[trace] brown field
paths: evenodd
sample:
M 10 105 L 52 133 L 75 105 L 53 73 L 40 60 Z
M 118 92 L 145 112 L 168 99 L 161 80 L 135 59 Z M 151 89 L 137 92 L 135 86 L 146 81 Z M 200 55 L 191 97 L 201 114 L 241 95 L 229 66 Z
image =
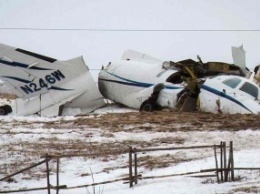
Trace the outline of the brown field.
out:
M 248 134 L 248 139 L 242 139 L 235 133 L 248 130 L 260 131 L 260 115 L 239 115 L 215 114 L 196 112 L 191 113 L 177 112 L 166 110 L 159 112 L 148 112 L 111 113 L 100 115 L 83 115 L 70 119 L 65 118 L 44 120 L 36 120 L 32 122 L 26 119 L 19 119 L 14 117 L 12 120 L 4 119 L 0 120 L 0 137 L 1 148 L 0 161 L 2 161 L 0 168 L 0 173 L 3 176 L 38 162 L 46 153 L 52 155 L 89 154 L 98 153 L 89 157 L 85 157 L 85 160 L 92 159 L 98 159 L 103 162 L 120 159 L 124 155 L 125 163 L 118 165 L 104 167 L 103 172 L 127 167 L 127 153 L 129 146 L 140 148 L 179 146 L 184 146 L 219 143 L 219 139 L 228 141 L 235 140 L 235 148 L 239 149 L 244 146 L 250 147 L 256 137 L 252 137 Z M 142 155 L 139 159 L 141 166 L 146 169 L 161 168 L 187 161 L 212 156 L 212 150 L 206 150 L 205 152 L 197 151 L 191 153 L 187 153 L 182 151 L 171 153 L 166 152 L 160 156 L 156 155 Z M 31 178 L 44 176 L 44 165 L 40 171 L 32 169 L 23 175 L 25 180 L 29 173 Z M 51 169 L 55 174 L 55 166 Z M 217 137 L 215 133 L 222 135 Z

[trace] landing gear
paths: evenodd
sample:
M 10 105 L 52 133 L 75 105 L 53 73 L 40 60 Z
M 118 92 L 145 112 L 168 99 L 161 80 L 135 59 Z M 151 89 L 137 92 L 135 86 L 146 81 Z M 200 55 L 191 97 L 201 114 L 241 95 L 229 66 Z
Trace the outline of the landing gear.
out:
M 12 112 L 12 110 L 11 106 L 7 105 L 3 106 L 1 106 L 0 109 L 0 115 L 6 115 Z
M 147 101 L 144 101 L 140 108 L 140 111 L 148 112 L 152 112 L 153 110 L 151 103 L 149 100 L 145 100 Z
M 157 104 L 157 101 L 160 91 L 165 87 L 164 84 L 160 83 L 156 85 L 155 84 L 153 91 L 153 92 L 149 98 L 143 102 L 140 108 L 140 111 L 151 112 L 156 110 L 160 110 L 159 111 L 163 109 L 163 107 L 161 107 L 161 106 Z
M 151 112 L 157 110 L 159 111 L 163 109 L 163 108 L 156 103 L 156 101 L 154 102 L 153 100 L 149 99 L 148 99 L 144 101 L 141 106 L 140 109 L 141 113 L 142 111 L 147 112 Z
M 2 107 L 0 107 L 0 115 L 5 115 L 5 109 Z

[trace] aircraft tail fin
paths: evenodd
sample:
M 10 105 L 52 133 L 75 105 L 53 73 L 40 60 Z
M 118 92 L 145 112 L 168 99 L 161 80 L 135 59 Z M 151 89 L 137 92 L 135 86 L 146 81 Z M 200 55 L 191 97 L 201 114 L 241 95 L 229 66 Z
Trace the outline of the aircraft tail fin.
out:
M 83 58 L 83 56 L 79 56 L 65 61 L 62 62 L 68 63 L 74 66 L 75 68 L 75 66 L 79 66 L 79 68 L 86 67 L 87 70 L 89 70 L 89 69 L 85 62 Z
M 236 66 L 240 67 L 242 71 L 246 74 L 247 74 L 246 63 L 246 53 L 244 49 L 243 50 L 243 45 L 239 46 L 241 47 L 232 47 L 232 55 L 233 61 Z

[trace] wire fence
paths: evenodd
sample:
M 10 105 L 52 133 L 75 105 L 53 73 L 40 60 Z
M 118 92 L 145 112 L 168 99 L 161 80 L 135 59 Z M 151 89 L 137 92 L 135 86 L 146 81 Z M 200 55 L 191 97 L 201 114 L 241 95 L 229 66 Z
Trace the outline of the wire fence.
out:
M 109 28 L 51 28 L 23 27 L 1 27 L 0 30 L 17 30 L 36 31 L 82 31 L 101 32 L 259 32 L 260 30 L 260 29 L 129 29 Z
M 260 170 L 260 168 L 253 167 L 239 167 L 235 168 L 234 163 L 233 142 L 231 141 L 227 147 L 226 142 L 222 142 L 218 145 L 211 145 L 189 146 L 176 147 L 156 148 L 148 148 L 144 149 L 140 148 L 133 148 L 131 145 L 128 150 L 121 151 L 121 152 L 117 154 L 128 154 L 128 165 L 126 165 L 128 168 L 128 176 L 120 178 L 114 179 L 109 180 L 101 182 L 94 182 L 82 185 L 73 186 L 61 185 L 60 182 L 60 160 L 63 158 L 69 158 L 82 157 L 86 158 L 96 156 L 101 156 L 112 154 L 108 152 L 93 153 L 89 154 L 80 154 L 58 155 L 51 155 L 47 154 L 43 156 L 43 160 L 30 166 L 13 173 L 0 179 L 0 181 L 5 181 L 16 175 L 20 174 L 31 169 L 39 166 L 45 164 L 46 168 L 46 178 L 47 186 L 35 188 L 31 188 L 11 190 L 0 190 L 0 193 L 13 193 L 22 192 L 43 190 L 47 190 L 47 193 L 50 194 L 52 190 L 56 190 L 56 194 L 58 194 L 60 190 L 67 189 L 75 189 L 80 188 L 107 184 L 115 182 L 123 181 L 123 183 L 129 183 L 129 186 L 132 187 L 140 181 L 140 180 L 155 179 L 178 176 L 195 175 L 195 177 L 216 177 L 218 183 L 223 182 L 231 181 L 235 181 L 234 170 Z M 197 171 L 191 171 L 187 172 L 164 175 L 150 176 L 146 176 L 143 174 L 138 174 L 138 167 L 140 167 L 140 164 L 138 164 L 138 153 L 147 153 L 161 151 L 165 151 L 170 152 L 176 150 L 185 150 L 187 151 L 195 149 L 207 149 L 212 148 L 214 159 L 215 157 L 214 164 L 215 168 L 208 169 L 204 169 Z M 56 161 L 56 187 L 54 183 L 51 184 L 50 180 L 50 173 L 49 162 L 52 160 Z M 216 173 L 213 175 L 202 174 L 210 172 L 214 172 Z

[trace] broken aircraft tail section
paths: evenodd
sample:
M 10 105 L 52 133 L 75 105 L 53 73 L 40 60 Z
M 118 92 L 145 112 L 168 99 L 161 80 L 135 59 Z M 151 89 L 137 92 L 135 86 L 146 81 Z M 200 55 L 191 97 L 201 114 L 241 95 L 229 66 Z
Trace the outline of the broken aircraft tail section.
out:
M 14 93 L 20 98 L 17 102 L 18 104 L 15 114 L 20 115 L 27 115 L 38 114 L 44 116 L 54 116 L 68 114 L 77 114 L 90 112 L 104 105 L 105 103 L 103 98 L 98 89 L 96 84 L 89 71 L 89 70 L 82 57 L 78 57 L 67 61 L 61 61 L 34 53 L 20 49 L 11 47 L 6 45 L 0 44 L 0 77 L 10 89 Z M 72 112 L 68 109 L 75 109 Z

